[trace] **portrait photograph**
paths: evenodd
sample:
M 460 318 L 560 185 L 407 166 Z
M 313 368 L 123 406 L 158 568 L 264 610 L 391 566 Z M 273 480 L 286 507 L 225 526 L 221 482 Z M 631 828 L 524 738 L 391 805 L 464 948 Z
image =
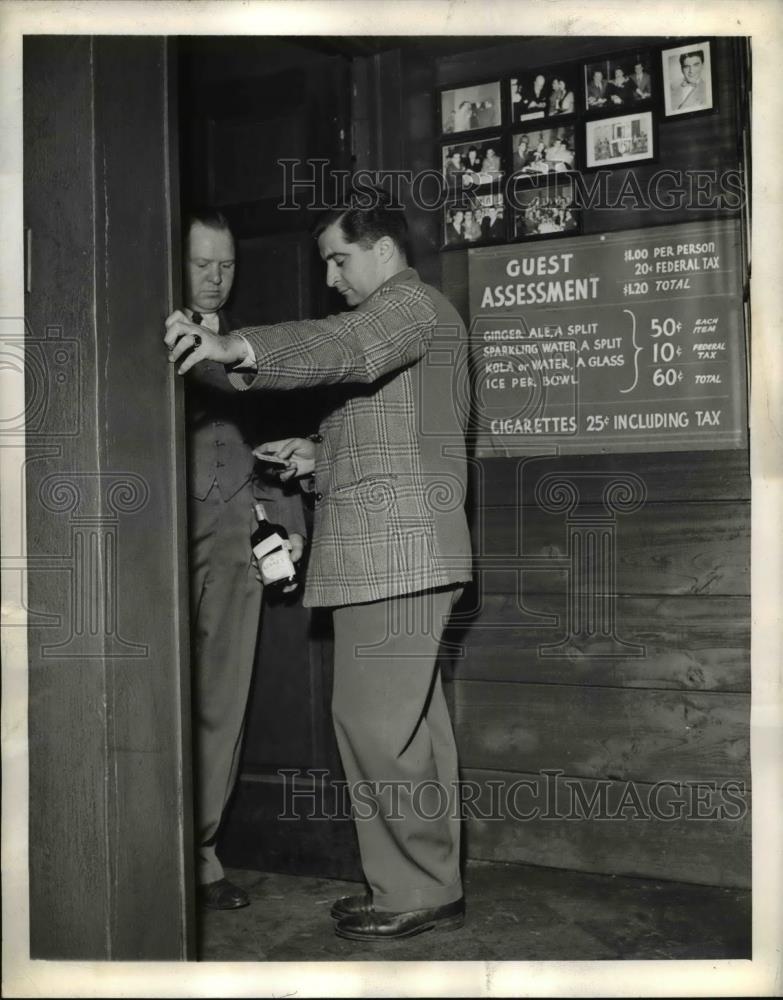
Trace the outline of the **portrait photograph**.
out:
M 575 170 L 576 152 L 575 125 L 528 130 L 512 134 L 512 168 L 515 176 L 537 177 L 542 175 L 563 173 Z
M 501 86 L 499 81 L 495 81 L 461 88 L 442 91 L 440 96 L 441 116 L 441 129 L 444 134 L 459 133 L 500 126 L 501 122 Z
M 441 155 L 443 175 L 450 188 L 475 188 L 503 180 L 505 170 L 502 140 L 500 136 L 491 136 L 490 138 L 472 142 L 450 143 L 442 146 Z
M 576 96 L 578 77 L 576 67 L 568 65 L 529 71 L 512 78 L 509 83 L 512 124 L 539 118 L 550 118 L 574 114 L 576 110 Z
M 506 238 L 504 198 L 501 193 L 494 192 L 483 195 L 470 195 L 453 201 L 445 206 L 443 212 L 443 249 L 456 248 L 463 248 L 467 246 L 503 242 Z
M 664 49 L 661 54 L 665 113 L 667 117 L 681 116 L 691 113 L 713 110 L 712 74 L 710 50 L 710 41 L 701 41 L 669 49 Z
M 633 114 L 587 122 L 585 126 L 585 164 L 587 168 L 616 165 L 653 159 L 655 155 L 655 148 L 652 111 L 638 114 Z
M 655 95 L 652 71 L 652 57 L 649 51 L 627 53 L 584 64 L 584 109 L 591 112 L 607 112 L 624 108 L 630 109 L 651 104 Z
M 571 178 L 552 183 L 548 182 L 539 186 L 529 187 L 517 186 L 513 196 L 514 212 L 514 238 L 518 239 L 561 234 L 576 234 L 579 228 L 578 212 L 574 204 L 574 186 Z

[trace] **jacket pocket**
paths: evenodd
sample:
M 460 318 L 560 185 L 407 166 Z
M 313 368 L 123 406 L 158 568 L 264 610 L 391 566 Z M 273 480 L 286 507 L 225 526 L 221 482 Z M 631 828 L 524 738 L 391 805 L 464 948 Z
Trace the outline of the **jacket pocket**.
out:
M 356 503 L 366 510 L 379 512 L 392 509 L 395 503 L 398 476 L 394 474 L 371 474 L 351 483 L 332 488 L 328 496 L 336 501 L 344 504 L 346 500 Z

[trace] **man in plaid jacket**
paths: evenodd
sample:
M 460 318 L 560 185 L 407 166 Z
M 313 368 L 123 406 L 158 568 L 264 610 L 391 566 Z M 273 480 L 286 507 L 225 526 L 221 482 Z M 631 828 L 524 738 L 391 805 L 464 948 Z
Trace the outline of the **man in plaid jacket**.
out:
M 296 389 L 327 386 L 342 387 L 336 404 L 320 425 L 314 466 L 315 508 L 313 539 L 304 604 L 333 607 L 335 642 L 333 718 L 344 769 L 352 793 L 361 782 L 363 817 L 369 791 L 377 807 L 370 818 L 357 818 L 357 834 L 369 894 L 338 900 L 332 910 L 338 935 L 362 941 L 406 937 L 428 929 L 461 927 L 465 911 L 459 867 L 459 814 L 457 752 L 436 660 L 439 641 L 451 607 L 471 573 L 470 541 L 464 509 L 466 478 L 464 415 L 454 391 L 454 367 L 465 364 L 465 328 L 454 307 L 407 266 L 405 216 L 382 205 L 329 212 L 316 231 L 329 285 L 342 294 L 351 310 L 323 319 L 241 330 L 221 340 L 195 327 L 179 311 L 168 318 L 165 341 L 175 362 L 192 346 L 196 348 L 178 367 L 181 374 L 205 357 L 226 364 L 236 389 Z

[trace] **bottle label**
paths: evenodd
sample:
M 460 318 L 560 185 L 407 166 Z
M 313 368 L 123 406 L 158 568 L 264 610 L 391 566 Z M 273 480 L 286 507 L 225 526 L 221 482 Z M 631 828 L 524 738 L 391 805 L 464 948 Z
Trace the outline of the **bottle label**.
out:
M 253 548 L 253 552 L 257 560 L 261 560 L 266 554 L 276 549 L 284 547 L 284 541 L 279 534 L 275 532 L 257 543 Z
M 286 580 L 295 575 L 296 570 L 287 549 L 282 549 L 265 555 L 259 562 L 262 579 L 265 584 L 270 584 L 282 580 Z

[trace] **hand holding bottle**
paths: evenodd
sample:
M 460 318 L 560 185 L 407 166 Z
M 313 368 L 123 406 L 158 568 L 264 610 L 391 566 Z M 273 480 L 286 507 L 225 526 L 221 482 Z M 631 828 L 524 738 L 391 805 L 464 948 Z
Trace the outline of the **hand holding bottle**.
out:
M 291 562 L 295 564 L 300 561 L 304 553 L 305 539 L 300 533 L 291 533 L 288 539 L 283 542 L 290 553 Z M 255 576 L 256 580 L 260 583 L 264 583 L 264 579 L 262 576 L 257 564 Z
M 251 548 L 260 572 L 261 581 L 267 586 L 287 593 L 296 589 L 298 582 L 294 561 L 301 557 L 303 542 L 301 535 L 295 534 L 290 540 L 284 526 L 267 521 L 264 505 L 257 502 L 254 506 L 258 524 L 250 538 Z M 294 543 L 298 547 L 298 555 L 294 551 Z

